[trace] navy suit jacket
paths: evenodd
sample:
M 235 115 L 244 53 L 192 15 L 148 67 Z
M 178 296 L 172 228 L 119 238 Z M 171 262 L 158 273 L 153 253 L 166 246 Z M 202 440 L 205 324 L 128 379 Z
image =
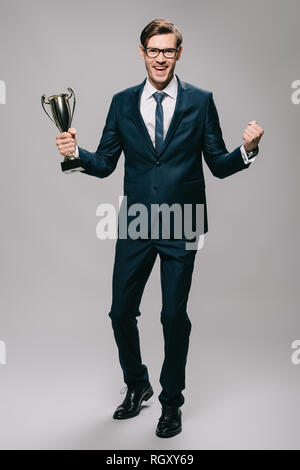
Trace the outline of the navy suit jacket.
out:
M 113 96 L 101 138 L 96 152 L 90 152 L 78 146 L 80 158 L 86 174 L 102 178 L 109 176 L 115 169 L 122 150 L 125 156 L 124 193 L 127 197 L 128 206 L 134 203 L 143 203 L 148 209 L 152 203 L 162 204 L 166 203 L 170 205 L 178 202 L 183 208 L 183 204 L 203 204 L 204 216 L 202 233 L 206 233 L 208 229 L 205 184 L 202 163 L 202 154 L 213 175 L 219 178 L 224 178 L 249 167 L 250 163 L 245 165 L 239 146 L 229 153 L 222 138 L 219 119 L 212 92 L 199 88 L 181 80 L 176 74 L 178 81 L 178 93 L 174 113 L 161 150 L 157 154 L 140 112 L 140 98 L 146 79 L 142 83 L 119 92 Z

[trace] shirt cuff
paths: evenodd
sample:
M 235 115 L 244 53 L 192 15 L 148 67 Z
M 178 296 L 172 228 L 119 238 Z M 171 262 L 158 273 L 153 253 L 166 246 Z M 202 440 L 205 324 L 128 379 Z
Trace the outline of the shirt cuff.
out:
M 245 164 L 248 164 L 254 162 L 255 159 L 257 154 L 258 154 L 258 149 L 255 150 L 251 152 L 247 152 L 244 147 L 243 144 L 240 148 L 243 159 Z
M 79 152 L 77 144 L 76 147 L 74 154 L 75 154 L 78 159 L 79 157 Z

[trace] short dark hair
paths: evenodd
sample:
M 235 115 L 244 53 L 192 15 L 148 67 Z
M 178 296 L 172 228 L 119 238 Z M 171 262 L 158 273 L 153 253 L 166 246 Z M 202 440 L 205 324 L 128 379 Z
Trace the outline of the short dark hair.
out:
M 141 33 L 140 37 L 140 41 L 143 47 L 147 47 L 148 42 L 151 37 L 158 34 L 164 34 L 173 33 L 176 37 L 177 42 L 176 47 L 178 48 L 181 44 L 183 40 L 182 34 L 181 34 L 180 30 L 176 27 L 174 23 L 166 19 L 155 19 L 145 26 Z

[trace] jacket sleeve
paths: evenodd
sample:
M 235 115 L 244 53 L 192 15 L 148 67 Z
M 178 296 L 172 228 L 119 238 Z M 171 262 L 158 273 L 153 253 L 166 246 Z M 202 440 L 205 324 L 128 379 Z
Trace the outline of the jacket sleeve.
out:
M 116 122 L 115 95 L 114 95 L 110 106 L 106 121 L 98 147 L 95 153 L 90 152 L 78 146 L 80 160 L 82 161 L 82 166 L 86 169 L 81 173 L 84 173 L 101 178 L 109 176 L 116 168 L 122 149 L 118 133 Z
M 240 146 L 231 152 L 228 152 L 223 139 L 219 119 L 212 92 L 209 93 L 206 115 L 204 128 L 203 147 L 203 152 L 204 158 L 209 168 L 213 175 L 219 178 L 224 178 L 244 169 L 249 167 L 251 163 L 245 164 L 241 153 Z

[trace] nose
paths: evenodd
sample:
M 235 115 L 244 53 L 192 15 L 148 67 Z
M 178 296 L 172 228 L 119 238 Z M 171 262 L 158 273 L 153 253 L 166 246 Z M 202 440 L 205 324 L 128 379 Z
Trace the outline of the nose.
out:
M 156 61 L 160 63 L 165 62 L 166 60 L 162 52 L 161 51 L 157 57 L 156 56 Z

